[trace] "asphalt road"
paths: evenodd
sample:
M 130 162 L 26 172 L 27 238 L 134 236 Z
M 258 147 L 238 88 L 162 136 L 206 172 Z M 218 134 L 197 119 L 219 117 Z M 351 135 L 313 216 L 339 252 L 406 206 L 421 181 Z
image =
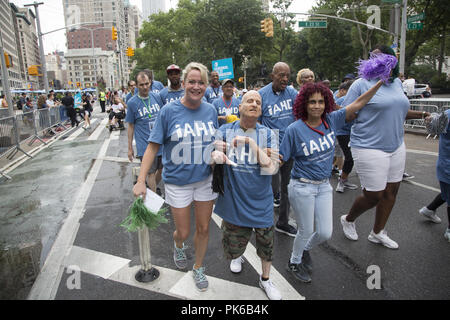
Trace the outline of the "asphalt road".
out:
M 0 182 L 2 198 L 0 205 L 0 279 L 0 299 L 113 299 L 164 300 L 181 299 L 224 300 L 243 299 L 252 300 L 267 299 L 258 285 L 259 262 L 251 246 L 245 253 L 245 261 L 242 273 L 235 276 L 229 270 L 229 262 L 224 258 L 221 242 L 220 219 L 215 218 L 211 221 L 209 246 L 204 263 L 211 287 L 205 294 L 195 290 L 190 272 L 177 271 L 172 260 L 172 244 L 173 220 L 168 212 L 169 223 L 150 233 L 151 262 L 160 272 L 159 278 L 148 284 L 139 283 L 133 277 L 140 268 L 138 237 L 136 233 L 129 233 L 119 226 L 128 213 L 128 209 L 132 202 L 132 167 L 139 165 L 127 162 L 127 144 L 126 131 L 109 133 L 104 127 L 104 115 L 95 110 L 94 117 L 98 119 L 91 129 L 63 137 L 11 172 L 12 180 Z M 276 232 L 272 279 L 282 292 L 284 299 L 333 300 L 435 299 L 446 300 L 450 298 L 450 265 L 449 245 L 443 236 L 448 223 L 444 206 L 438 209 L 438 214 L 444 221 L 440 224 L 429 223 L 417 213 L 436 196 L 439 187 L 435 176 L 438 142 L 419 135 L 406 134 L 405 139 L 407 147 L 407 172 L 416 176 L 412 181 L 402 183 L 397 200 L 386 228 L 389 234 L 401 247 L 397 250 L 391 250 L 366 240 L 374 221 L 374 210 L 368 211 L 357 220 L 358 241 L 353 242 L 345 238 L 338 218 L 347 212 L 360 190 L 348 190 L 342 194 L 334 193 L 334 229 L 332 238 L 311 251 L 314 268 L 311 284 L 299 283 L 286 269 L 294 239 Z M 193 264 L 193 222 L 190 236 L 187 242 L 189 266 Z M 357 175 L 352 173 L 349 181 L 359 184 Z M 330 182 L 335 187 L 338 180 L 334 176 Z

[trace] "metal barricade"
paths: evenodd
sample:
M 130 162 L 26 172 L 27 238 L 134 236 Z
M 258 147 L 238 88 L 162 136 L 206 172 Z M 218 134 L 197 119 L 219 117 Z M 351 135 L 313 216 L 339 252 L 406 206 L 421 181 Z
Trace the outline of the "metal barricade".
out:
M 411 110 L 419 111 L 423 111 L 431 113 L 437 113 L 440 111 L 439 110 L 438 106 L 434 105 L 416 104 L 411 104 Z M 404 126 L 406 127 L 415 128 L 413 127 L 421 128 L 425 129 L 425 124 L 424 119 L 410 119 L 405 121 Z

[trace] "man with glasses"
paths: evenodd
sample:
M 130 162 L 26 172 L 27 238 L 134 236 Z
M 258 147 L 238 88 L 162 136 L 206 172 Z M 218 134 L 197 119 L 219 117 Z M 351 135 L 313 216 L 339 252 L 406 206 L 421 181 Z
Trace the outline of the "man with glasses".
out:
M 234 81 L 231 79 L 226 79 L 222 81 L 222 86 L 223 94 L 221 98 L 215 99 L 212 103 L 216 109 L 218 114 L 219 126 L 220 126 L 226 123 L 232 122 L 239 117 L 239 101 L 234 95 Z M 231 117 L 234 115 L 235 117 Z

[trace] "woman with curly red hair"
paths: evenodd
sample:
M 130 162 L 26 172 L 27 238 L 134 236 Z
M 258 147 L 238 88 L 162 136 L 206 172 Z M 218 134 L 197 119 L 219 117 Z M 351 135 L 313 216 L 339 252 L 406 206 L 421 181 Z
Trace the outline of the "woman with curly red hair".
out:
M 284 162 L 294 158 L 294 164 L 291 174 L 291 180 L 288 186 L 289 200 L 293 207 L 298 228 L 288 266 L 288 270 L 299 280 L 305 282 L 310 282 L 311 262 L 309 251 L 315 246 L 330 238 L 332 233 L 332 188 L 329 182 L 331 174 L 334 151 L 336 130 L 344 126 L 346 122 L 354 120 L 357 112 L 371 99 L 383 82 L 379 80 L 374 86 L 345 108 L 335 111 L 334 99 L 330 90 L 321 83 L 308 83 L 304 85 L 295 100 L 293 107 L 293 113 L 296 119 L 287 129 L 280 147 L 280 152 Z

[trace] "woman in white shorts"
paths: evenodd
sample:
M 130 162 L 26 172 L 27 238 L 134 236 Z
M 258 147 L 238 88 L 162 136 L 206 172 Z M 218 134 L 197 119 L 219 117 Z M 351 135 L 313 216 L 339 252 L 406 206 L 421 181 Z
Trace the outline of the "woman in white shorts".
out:
M 358 114 L 351 131 L 350 144 L 355 165 L 361 184 L 364 193 L 355 200 L 348 214 L 341 216 L 341 222 L 345 236 L 351 240 L 359 240 L 355 225 L 355 221 L 361 214 L 376 206 L 376 213 L 374 226 L 368 237 L 369 241 L 380 244 L 392 249 L 398 249 L 398 244 L 387 236 L 387 232 L 384 229 L 396 200 L 405 165 L 404 120 L 424 117 L 427 113 L 409 110 L 410 104 L 402 89 L 402 83 L 398 77 L 399 69 L 398 64 L 392 71 L 390 81 L 383 85 L 369 102 Z M 355 81 L 350 88 L 342 106 L 347 106 L 363 93 L 367 91 L 377 80 L 366 80 L 361 78 Z M 394 51 L 388 46 L 377 46 L 373 52 L 395 55 Z
M 208 244 L 209 232 L 209 227 L 214 201 L 218 195 L 212 191 L 212 173 L 210 165 L 210 157 L 213 147 L 213 137 L 218 126 L 216 109 L 209 103 L 202 101 L 208 82 L 208 71 L 204 65 L 193 62 L 186 66 L 182 76 L 185 95 L 179 100 L 173 101 L 160 110 L 149 138 L 149 143 L 143 157 L 139 178 L 133 189 L 135 197 L 146 194 L 145 177 L 161 145 L 163 148 L 162 156 L 163 168 L 162 176 L 165 184 L 166 202 L 170 205 L 176 228 L 173 234 L 174 244 L 174 262 L 178 269 L 187 269 L 187 263 L 184 242 L 189 236 L 190 230 L 190 217 L 191 205 L 194 204 L 196 228 L 194 236 L 195 258 L 193 273 L 195 284 L 198 290 L 205 291 L 208 287 L 208 281 L 205 275 L 205 269 L 202 265 Z

